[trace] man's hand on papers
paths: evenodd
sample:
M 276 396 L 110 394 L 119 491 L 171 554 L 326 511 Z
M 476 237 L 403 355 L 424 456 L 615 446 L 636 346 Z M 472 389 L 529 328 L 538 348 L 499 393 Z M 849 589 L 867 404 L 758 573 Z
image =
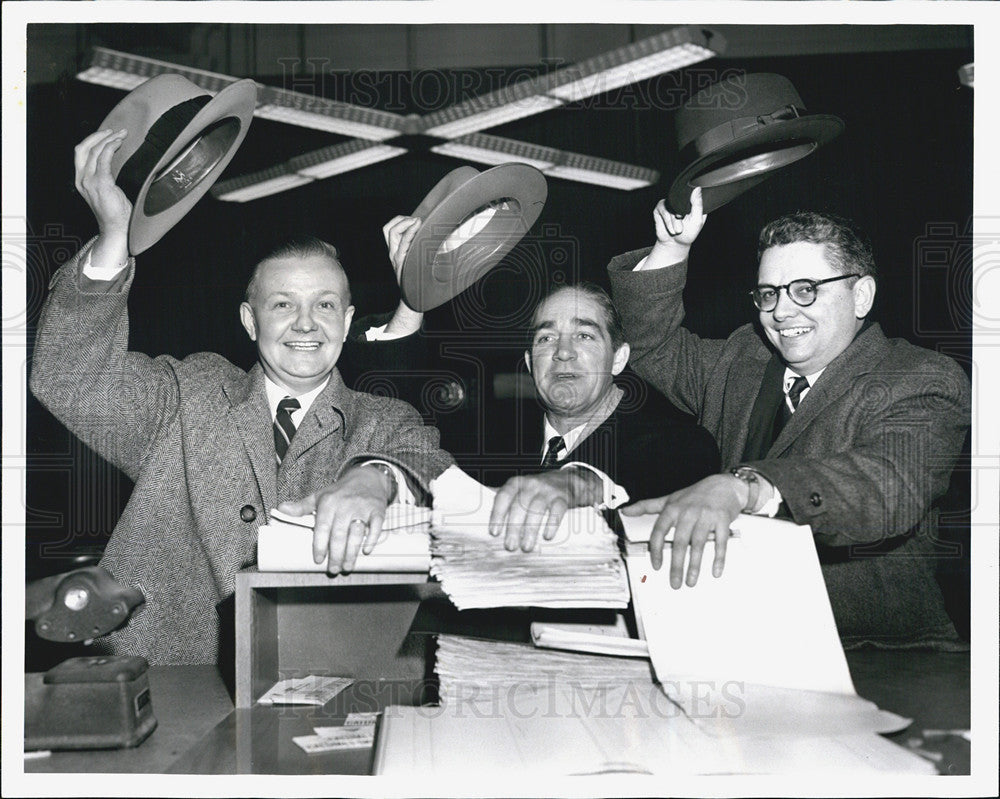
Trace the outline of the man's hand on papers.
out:
M 74 151 L 75 187 L 92 211 L 98 224 L 100 238 L 92 253 L 92 264 L 97 267 L 114 266 L 126 261 L 128 256 L 127 243 L 129 221 L 131 216 L 132 206 L 126 195 L 116 184 L 111 172 L 111 162 L 115 153 L 121 146 L 127 135 L 126 131 L 101 130 L 89 136 L 77 145 Z
M 652 513 L 659 514 L 650 536 L 649 545 L 651 563 L 656 570 L 662 566 L 665 538 L 673 529 L 670 560 L 670 585 L 677 590 L 683 585 L 685 559 L 688 559 L 686 582 L 688 586 L 694 586 L 698 580 L 704 549 L 710 535 L 714 533 L 715 551 L 712 569 L 713 577 L 721 576 L 724 566 L 727 541 L 730 535 L 730 524 L 739 516 L 745 500 L 738 494 L 739 482 L 729 475 L 711 475 L 687 488 L 663 497 L 643 500 L 621 509 L 622 514 L 630 516 Z
M 360 551 L 370 555 L 380 537 L 387 506 L 385 479 L 377 470 L 360 465 L 348 469 L 335 483 L 320 491 L 298 500 L 281 503 L 277 509 L 283 513 L 299 516 L 315 512 L 316 521 L 314 529 L 312 551 L 314 562 L 318 564 L 327 558 L 327 573 L 351 572 Z
M 540 531 L 544 540 L 552 540 L 568 508 L 595 505 L 602 500 L 604 488 L 596 475 L 584 469 L 564 469 L 511 478 L 497 491 L 489 523 L 489 531 L 492 536 L 505 535 L 504 546 L 509 551 L 515 551 L 519 546 L 523 552 L 531 551 L 536 544 Z

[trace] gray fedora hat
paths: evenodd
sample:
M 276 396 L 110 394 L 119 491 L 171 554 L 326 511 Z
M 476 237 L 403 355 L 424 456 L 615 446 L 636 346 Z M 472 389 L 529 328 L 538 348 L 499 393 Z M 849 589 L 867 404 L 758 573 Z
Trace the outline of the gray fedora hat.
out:
M 767 178 L 770 174 L 807 156 L 840 134 L 845 126 L 839 117 L 822 114 L 808 114 L 798 93 L 787 78 L 773 73 L 751 73 L 728 78 L 700 91 L 688 100 L 675 116 L 675 127 L 683 168 L 671 185 L 667 198 L 668 209 L 677 214 L 686 214 L 690 209 L 690 192 L 696 187 L 701 186 L 705 213 L 713 211 Z

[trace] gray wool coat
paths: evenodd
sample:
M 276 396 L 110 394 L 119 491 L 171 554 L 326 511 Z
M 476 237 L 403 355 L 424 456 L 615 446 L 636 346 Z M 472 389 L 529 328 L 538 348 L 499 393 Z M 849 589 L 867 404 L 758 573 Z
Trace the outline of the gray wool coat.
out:
M 336 370 L 302 422 L 280 467 L 276 468 L 271 419 L 260 364 L 246 372 L 215 353 L 198 353 L 181 360 L 169 356 L 151 357 L 128 350 L 127 296 L 134 274 L 134 262 L 114 284 L 96 283 L 79 277 L 79 262 L 86 249 L 55 273 L 40 317 L 30 385 L 33 392 L 69 430 L 136 482 L 133 493 L 107 544 L 102 563 L 122 584 L 140 587 L 147 601 L 123 628 L 98 642 L 106 652 L 143 655 L 153 664 L 215 663 L 218 651 L 218 603 L 233 593 L 237 570 L 255 564 L 257 531 L 268 511 L 282 501 L 299 498 L 332 483 L 347 466 L 373 456 L 397 464 L 423 489 L 454 460 L 438 446 L 438 434 L 405 402 L 348 390 Z
M 969 379 L 952 359 L 897 339 L 887 339 L 877 324 L 871 326 L 828 366 L 762 459 L 746 462 L 778 487 L 794 521 L 812 527 L 840 635 L 846 647 L 869 643 L 879 646 L 939 645 L 946 648 L 957 638 L 933 574 L 937 524 L 931 503 L 945 493 L 971 417 Z M 694 414 L 717 439 L 724 469 L 740 464 L 751 427 L 751 416 L 773 350 L 751 324 L 740 327 L 724 340 L 703 340 L 681 326 L 687 264 L 640 272 L 631 271 L 649 250 L 618 255 L 608 266 L 615 302 L 623 317 L 633 368 L 678 406 Z

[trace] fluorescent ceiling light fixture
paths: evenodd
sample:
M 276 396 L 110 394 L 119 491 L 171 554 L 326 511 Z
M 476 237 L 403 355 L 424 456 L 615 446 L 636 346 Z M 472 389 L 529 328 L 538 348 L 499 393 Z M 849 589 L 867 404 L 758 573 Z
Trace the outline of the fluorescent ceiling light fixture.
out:
M 210 191 L 218 200 L 237 202 L 245 202 L 274 194 L 312 182 L 311 178 L 296 174 L 287 170 L 286 165 L 282 164 L 263 171 L 216 183 Z
M 400 115 L 329 100 L 325 98 L 258 84 L 258 106 L 253 113 L 259 117 L 348 136 L 380 141 L 400 135 L 407 119 Z M 98 47 L 94 49 L 91 66 L 77 75 L 80 80 L 130 91 L 148 79 L 161 74 L 180 74 L 212 94 L 239 80 L 234 77 L 185 67 L 170 63 Z
M 77 78 L 83 81 L 126 90 L 131 90 L 148 79 L 161 74 L 177 74 L 186 78 L 199 87 L 213 94 L 217 93 L 239 79 L 230 76 L 186 67 L 172 63 L 133 55 L 100 47 L 94 47 L 91 66 L 78 74 Z
M 405 117 L 395 114 L 334 101 L 324 98 L 265 86 L 259 93 L 260 105 L 254 113 L 260 117 L 339 134 L 376 141 L 386 140 L 400 135 L 404 127 Z
M 314 151 L 291 159 L 286 163 L 289 170 L 303 176 L 315 179 L 321 179 L 356 169 L 401 155 L 407 152 L 405 148 L 397 147 L 355 139 L 356 140 Z
M 548 94 L 570 102 L 599 94 L 661 74 L 673 71 L 715 56 L 724 50 L 725 43 L 721 36 L 710 31 L 692 26 L 681 26 L 583 61 L 555 72 L 547 76 Z
M 560 160 L 561 154 L 559 150 L 501 137 L 478 133 L 474 133 L 457 139 L 440 144 L 431 148 L 432 152 L 485 164 L 496 165 L 513 162 L 525 163 L 543 171 L 552 166 Z
M 538 114 L 565 104 L 562 100 L 540 94 L 526 94 L 518 92 L 501 91 L 482 96 L 428 115 L 423 120 L 422 133 L 443 138 L 452 139 L 518 119 Z M 511 88 L 533 83 L 533 81 L 525 81 Z
M 660 179 L 657 171 L 625 163 L 573 153 L 563 153 L 564 158 L 561 163 L 543 171 L 546 176 L 561 178 L 624 190 L 632 190 L 654 184 Z

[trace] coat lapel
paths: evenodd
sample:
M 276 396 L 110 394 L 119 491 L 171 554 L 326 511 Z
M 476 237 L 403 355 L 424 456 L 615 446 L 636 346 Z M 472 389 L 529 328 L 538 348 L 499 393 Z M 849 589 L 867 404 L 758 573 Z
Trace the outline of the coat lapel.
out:
M 223 383 L 223 390 L 230 403 L 230 415 L 239 433 L 252 466 L 253 472 L 266 509 L 277 505 L 277 488 L 276 463 L 273 436 L 269 422 L 270 416 L 264 385 L 264 375 L 259 363 L 253 367 L 244 380 Z
M 875 324 L 860 333 L 846 350 L 833 360 L 803 399 L 768 453 L 768 457 L 777 457 L 782 455 L 802 432 L 834 402 L 852 388 L 855 379 L 876 367 L 887 354 L 887 341 L 879 325 Z
M 342 438 L 346 437 L 348 399 L 346 386 L 338 370 L 334 369 L 325 388 L 314 401 L 292 439 L 283 463 L 292 463 L 304 453 L 333 433 L 338 432 Z
M 749 437 L 753 434 L 754 415 L 761 412 L 757 407 L 759 397 L 772 356 L 771 351 L 761 342 L 757 350 L 747 357 L 733 363 L 725 384 L 734 387 L 733 392 L 726 392 L 721 410 L 719 445 L 723 466 L 733 465 L 740 462 Z

